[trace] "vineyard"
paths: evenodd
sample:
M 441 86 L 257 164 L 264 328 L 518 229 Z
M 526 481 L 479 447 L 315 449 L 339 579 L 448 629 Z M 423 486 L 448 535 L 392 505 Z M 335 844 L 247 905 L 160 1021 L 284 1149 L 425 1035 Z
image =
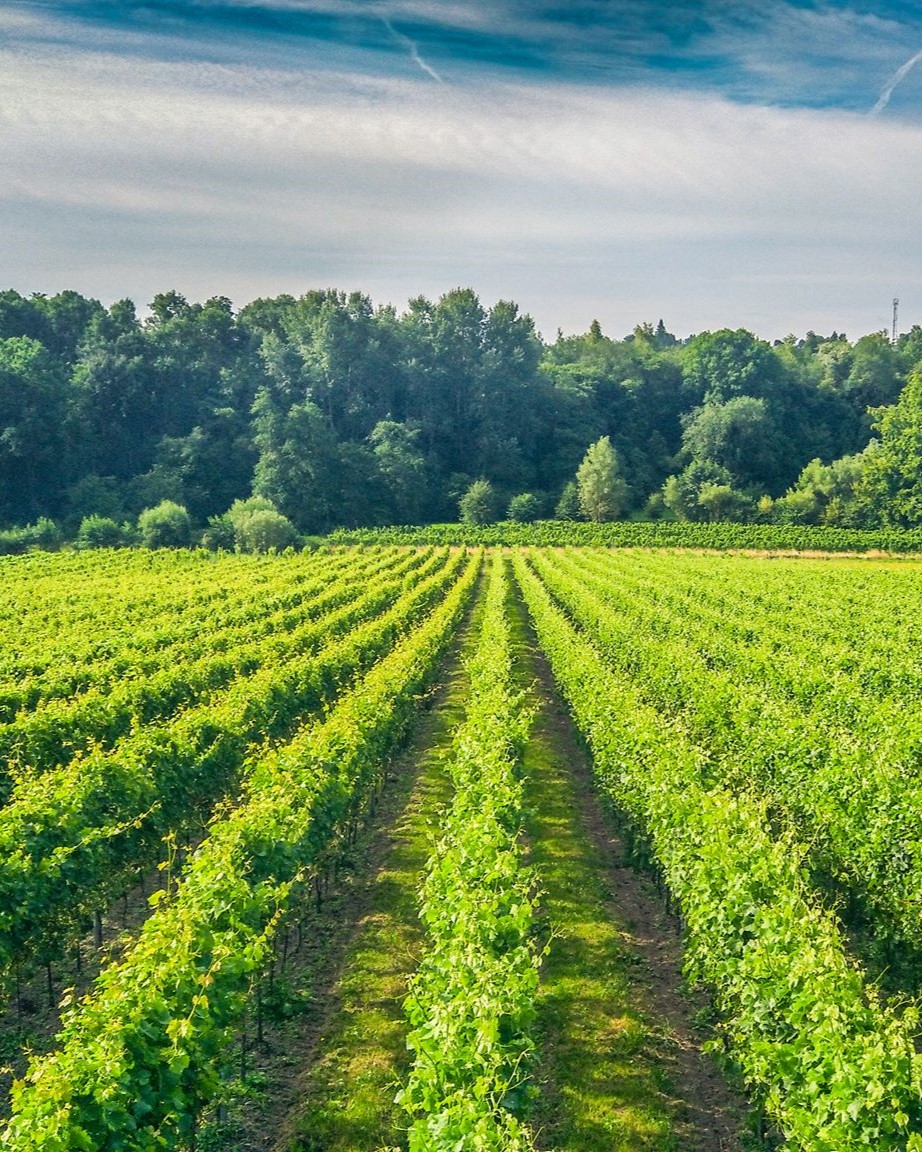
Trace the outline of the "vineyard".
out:
M 393 535 L 283 556 L 130 550 L 14 556 L 0 560 L 0 1147 L 7 1152 L 334 1152 L 746 1150 L 922 1152 L 922 782 L 922 570 L 917 559 L 762 556 L 630 546 L 670 541 L 471 540 L 408 543 Z

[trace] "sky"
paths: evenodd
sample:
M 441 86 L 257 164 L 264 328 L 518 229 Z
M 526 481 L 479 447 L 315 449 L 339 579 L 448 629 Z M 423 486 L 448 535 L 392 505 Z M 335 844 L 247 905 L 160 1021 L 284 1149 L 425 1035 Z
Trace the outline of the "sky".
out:
M 225 294 L 239 306 L 254 298 L 328 287 L 360 291 L 402 310 L 410 298 L 471 286 L 486 305 L 508 298 L 532 315 L 543 336 L 586 331 L 595 317 L 612 337 L 661 318 L 679 337 L 707 329 L 745 327 L 768 339 L 836 330 L 853 337 L 889 327 L 895 295 L 903 332 L 922 320 L 922 3 L 598 0 L 213 0 L 0 0 L 0 288 L 51 294 L 70 287 L 108 303 L 128 295 L 142 307 L 157 293 L 175 288 L 194 301 Z

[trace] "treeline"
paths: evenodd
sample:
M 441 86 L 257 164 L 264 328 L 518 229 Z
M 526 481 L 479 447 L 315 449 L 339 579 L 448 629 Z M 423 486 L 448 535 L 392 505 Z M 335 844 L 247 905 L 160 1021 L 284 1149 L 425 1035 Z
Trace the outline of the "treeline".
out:
M 467 519 L 620 518 L 899 527 L 922 525 L 922 330 L 917 326 L 893 344 L 885 334 L 790 337 L 771 346 L 745 330 L 708 332 L 680 342 L 662 325 L 641 325 L 623 339 L 609 338 L 595 321 L 587 333 L 544 343 L 514 303 L 502 301 L 487 309 L 470 289 L 456 289 L 434 302 L 418 297 L 404 311 L 374 306 L 367 295 L 326 290 L 253 301 L 236 312 L 223 296 L 192 304 L 176 291 L 157 295 L 143 321 L 128 299 L 106 307 L 71 290 L 52 297 L 0 292 L 0 526 L 27 546 L 73 537 L 90 523 L 102 542 L 144 538 L 142 512 L 168 504 L 159 519 L 177 527 L 176 505 L 187 513 L 179 535 L 209 530 L 212 544 L 234 542 L 235 523 L 225 513 L 285 517 L 299 534 L 386 524 L 422 524 Z

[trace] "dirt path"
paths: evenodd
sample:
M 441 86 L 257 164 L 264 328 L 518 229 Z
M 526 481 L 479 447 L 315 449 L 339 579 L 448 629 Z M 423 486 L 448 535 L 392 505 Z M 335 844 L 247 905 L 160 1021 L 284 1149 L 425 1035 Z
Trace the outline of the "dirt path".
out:
M 706 1036 L 692 1021 L 705 1005 L 685 991 L 681 974 L 681 941 L 651 882 L 624 865 L 625 851 L 596 794 L 587 753 L 561 699 L 519 601 L 514 608 L 523 682 L 531 682 L 537 714 L 525 760 L 530 815 L 526 831 L 544 892 L 542 906 L 551 945 L 543 966 L 539 1005 L 541 1063 L 537 1075 L 541 1090 L 535 1121 L 540 1147 L 562 1152 L 668 1152 L 741 1152 L 741 1133 L 748 1128 L 748 1106 L 729 1087 L 711 1058 L 700 1052 Z

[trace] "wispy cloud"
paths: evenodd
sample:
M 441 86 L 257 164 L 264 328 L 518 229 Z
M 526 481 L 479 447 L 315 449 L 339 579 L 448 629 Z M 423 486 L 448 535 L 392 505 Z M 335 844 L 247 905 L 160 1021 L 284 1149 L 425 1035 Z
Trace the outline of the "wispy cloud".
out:
M 907 60 L 893 75 L 884 86 L 871 113 L 877 114 L 887 107 L 895 90 L 918 62 L 922 61 L 922 49 Z
M 880 94 L 880 81 L 905 54 L 905 42 L 922 42 L 922 9 L 903 0 L 823 0 L 786 0 L 759 6 L 748 0 L 677 0 L 667 5 L 649 0 L 489 0 L 201 0 L 9 0 L 0 0 L 0 10 L 44 14 L 58 43 L 81 43 L 81 32 L 92 37 L 123 38 L 126 50 L 171 58 L 258 62 L 299 57 L 304 67 L 386 73 L 403 52 L 432 80 L 441 81 L 449 60 L 453 86 L 482 83 L 486 76 L 536 76 L 549 82 L 615 86 L 653 85 L 680 91 L 714 92 L 741 101 L 866 110 Z M 381 37 L 382 23 L 391 35 Z
M 448 3 L 437 0 L 147 0 L 135 3 L 0 0 L 0 139 L 0 247 L 7 281 L 24 292 L 72 286 L 110 300 L 129 293 L 142 302 L 170 285 L 198 298 L 222 291 L 238 300 L 322 284 L 362 288 L 394 302 L 468 282 L 488 297 L 516 297 L 546 332 L 583 327 L 597 314 L 612 332 L 660 314 L 679 331 L 739 323 L 779 337 L 787 331 L 882 328 L 894 292 L 922 314 L 922 240 L 916 228 L 915 191 L 922 182 L 922 120 L 909 114 L 867 117 L 885 75 L 893 89 L 908 73 L 906 37 L 922 33 L 913 16 L 825 2 L 810 6 L 686 0 L 665 7 L 646 0 Z M 224 20 L 229 10 L 241 13 L 246 25 Z
M 398 31 L 386 16 L 381 16 L 382 22 L 387 29 L 397 42 L 406 48 L 413 60 L 423 72 L 442 85 L 444 82 L 441 76 L 427 63 L 422 58 L 415 42 L 411 39 Z
M 490 83 L 458 100 L 454 89 L 359 75 L 250 71 L 216 65 L 127 60 L 87 50 L 62 73 L 60 57 L 0 55 L 0 127 L 4 140 L 4 175 L 0 183 L 6 272 L 22 290 L 50 290 L 68 283 L 103 296 L 135 295 L 144 300 L 173 282 L 193 296 L 226 292 L 239 298 L 326 283 L 363 287 L 395 302 L 467 280 L 485 293 L 518 298 L 549 332 L 617 311 L 627 331 L 637 319 L 660 312 L 682 330 L 738 321 L 774 334 L 823 325 L 813 293 L 820 270 L 837 269 L 840 283 L 823 289 L 822 307 L 840 312 L 828 327 L 855 326 L 840 294 L 859 293 L 859 311 L 879 280 L 909 301 L 922 257 L 914 226 L 914 191 L 922 181 L 922 130 L 845 114 L 739 106 L 720 98 L 647 90 L 624 92 L 582 86 Z

